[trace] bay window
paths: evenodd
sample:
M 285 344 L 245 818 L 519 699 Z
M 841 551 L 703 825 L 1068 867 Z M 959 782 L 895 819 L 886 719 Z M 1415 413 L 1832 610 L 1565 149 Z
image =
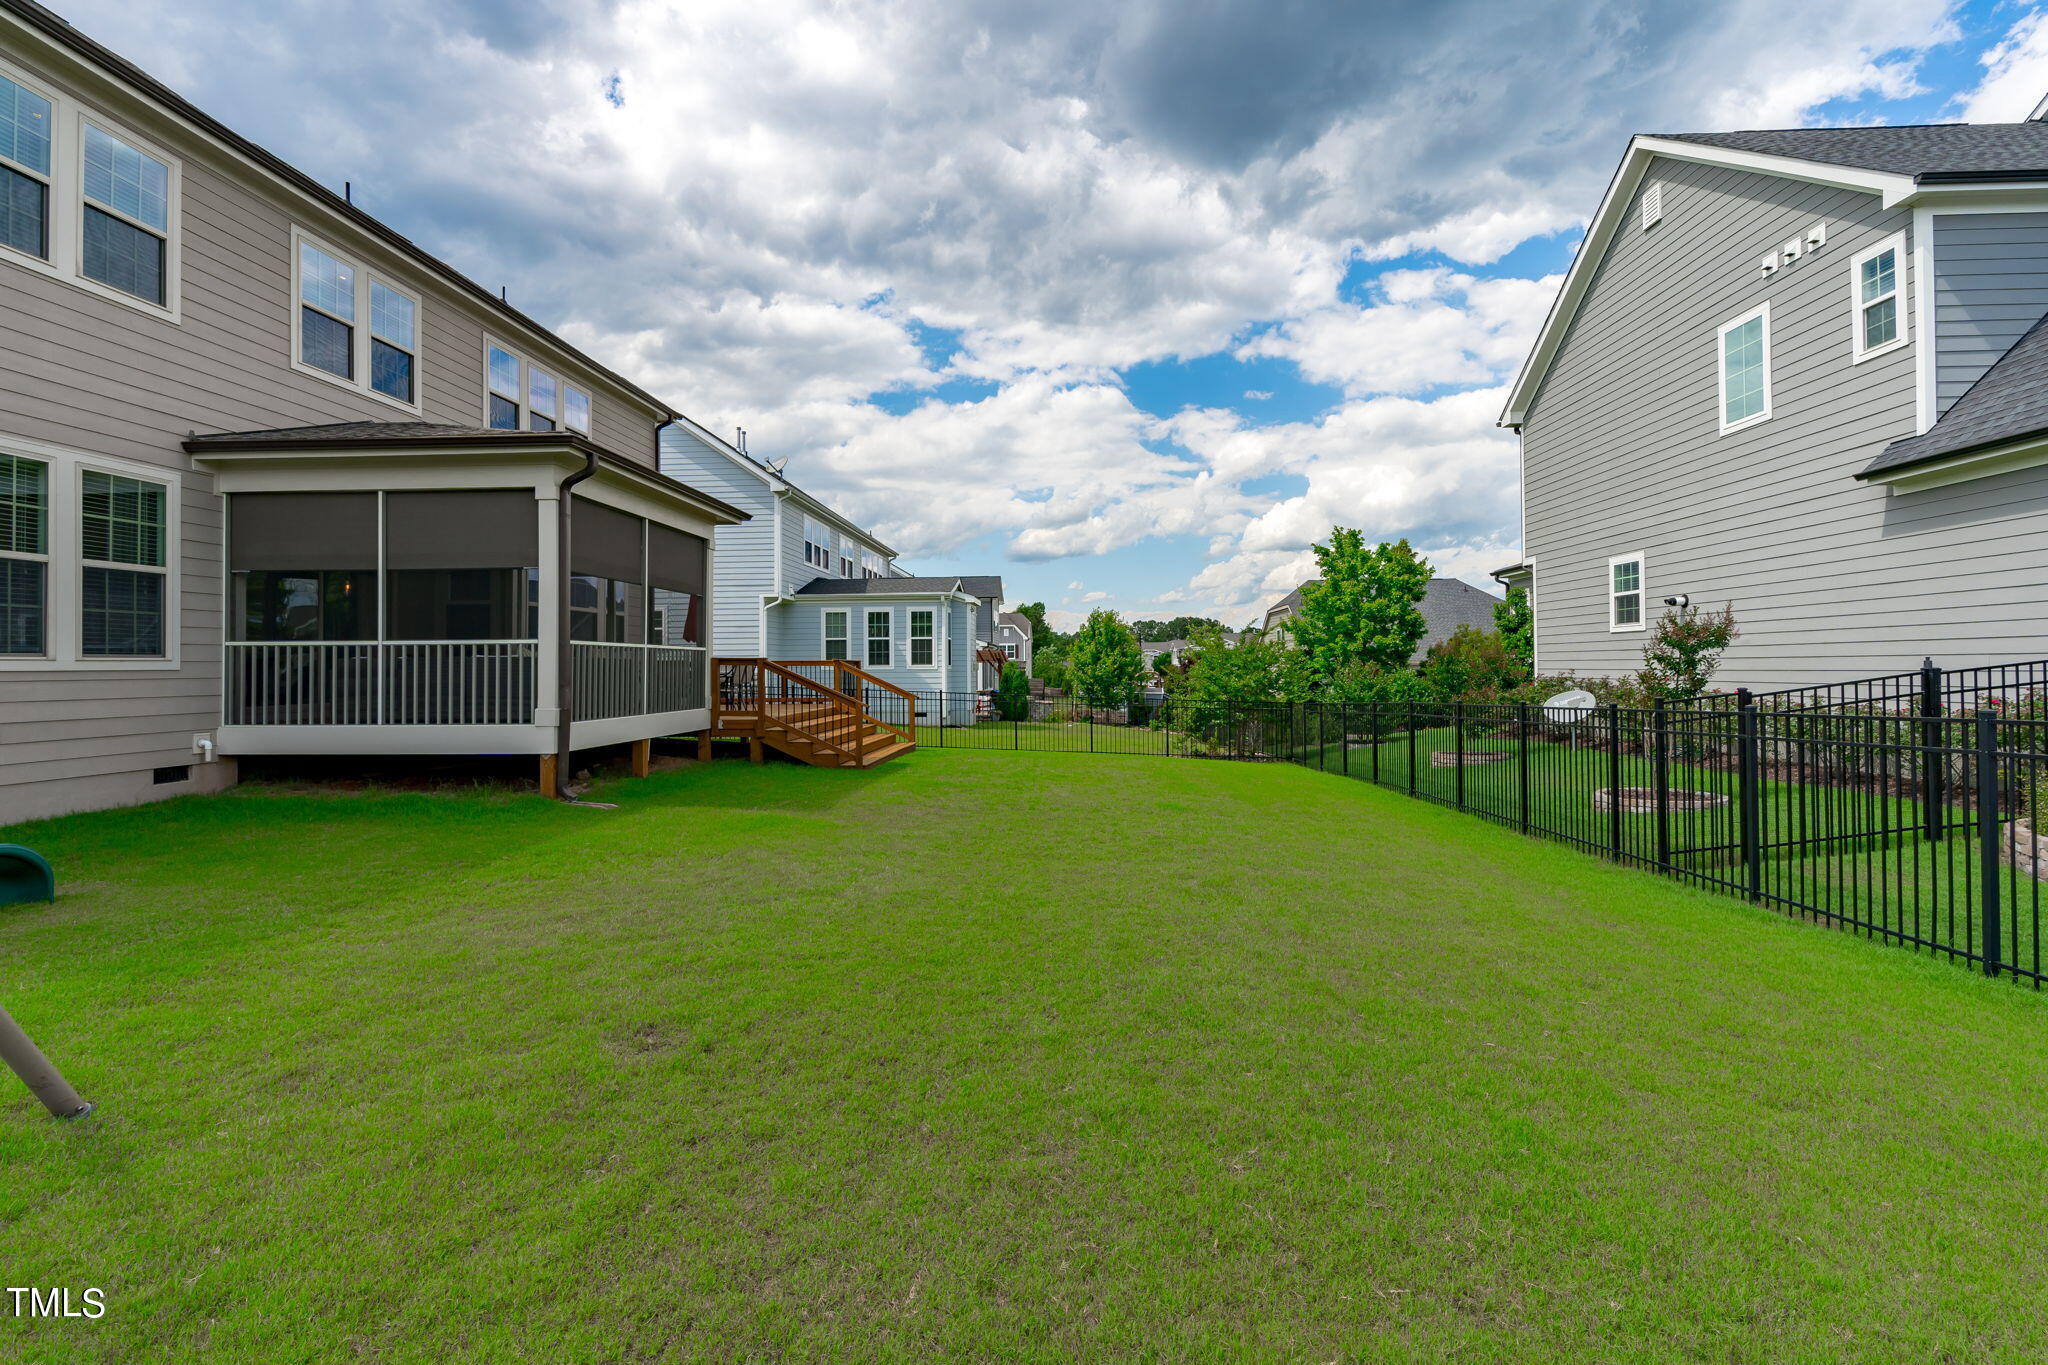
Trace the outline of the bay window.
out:
M 487 340 L 486 355 L 487 425 L 493 429 L 545 431 L 568 430 L 587 436 L 592 432 L 592 400 L 588 391 L 569 383 L 551 370 L 536 365 L 509 345 Z
M 893 658 L 893 610 L 879 610 L 869 610 L 866 615 L 865 664 L 871 667 L 889 667 Z
M 804 523 L 804 559 L 807 565 L 823 571 L 829 571 L 832 563 L 831 534 L 828 527 L 806 515 Z
M 912 667 L 929 667 L 935 665 L 935 611 L 927 609 L 914 609 L 909 612 L 909 662 Z
M 533 431 L 550 431 L 556 429 L 557 402 L 556 385 L 553 376 L 536 368 L 530 368 L 528 381 L 529 425 Z

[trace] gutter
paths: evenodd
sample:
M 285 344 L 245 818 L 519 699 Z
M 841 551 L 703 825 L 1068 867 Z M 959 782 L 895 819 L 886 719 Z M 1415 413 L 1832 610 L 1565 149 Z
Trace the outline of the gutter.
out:
M 558 484 L 557 625 L 558 714 L 555 762 L 555 793 L 558 800 L 575 803 L 570 787 L 573 758 L 574 655 L 571 634 L 571 569 L 572 507 L 574 486 L 592 477 L 597 472 L 599 456 L 595 448 L 585 449 L 583 467 L 564 476 Z

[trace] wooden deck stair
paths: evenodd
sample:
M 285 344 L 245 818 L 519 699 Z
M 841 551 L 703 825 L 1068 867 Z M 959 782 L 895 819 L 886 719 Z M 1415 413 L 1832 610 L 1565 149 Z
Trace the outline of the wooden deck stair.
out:
M 843 660 L 774 661 L 763 658 L 720 658 L 715 661 L 716 691 L 711 736 L 748 738 L 756 762 L 765 746 L 812 766 L 869 769 L 915 749 L 916 702 L 912 694 Z M 878 708 L 903 716 L 901 723 L 876 713 Z

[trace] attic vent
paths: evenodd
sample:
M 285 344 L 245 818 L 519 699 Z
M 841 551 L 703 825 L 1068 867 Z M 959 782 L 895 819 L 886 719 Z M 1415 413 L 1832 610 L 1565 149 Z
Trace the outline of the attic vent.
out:
M 1652 184 L 1644 190 L 1641 200 L 1641 229 L 1647 230 L 1662 219 L 1663 213 L 1661 184 Z

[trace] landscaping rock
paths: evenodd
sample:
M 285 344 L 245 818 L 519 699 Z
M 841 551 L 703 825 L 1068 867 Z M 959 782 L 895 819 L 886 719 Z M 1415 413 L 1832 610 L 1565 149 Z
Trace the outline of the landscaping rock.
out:
M 2048 837 L 2036 834 L 2029 819 L 2011 821 L 2010 832 L 1999 839 L 1999 851 L 2001 860 L 2022 874 L 2041 879 L 2048 874 Z
M 1464 766 L 1474 766 L 1506 762 L 1511 756 L 1508 752 L 1470 750 L 1463 752 L 1438 750 L 1431 753 L 1431 766 L 1437 768 L 1452 768 L 1460 766 L 1461 759 Z
M 1729 805 L 1731 798 L 1728 794 L 1687 789 L 1671 789 L 1667 795 L 1667 809 L 1674 812 L 1717 808 Z M 1654 814 L 1658 808 L 1657 789 L 1652 787 L 1625 787 L 1620 789 L 1621 809 L 1624 814 Z M 1605 812 L 1613 808 L 1612 789 L 1596 789 L 1591 797 L 1594 810 Z

